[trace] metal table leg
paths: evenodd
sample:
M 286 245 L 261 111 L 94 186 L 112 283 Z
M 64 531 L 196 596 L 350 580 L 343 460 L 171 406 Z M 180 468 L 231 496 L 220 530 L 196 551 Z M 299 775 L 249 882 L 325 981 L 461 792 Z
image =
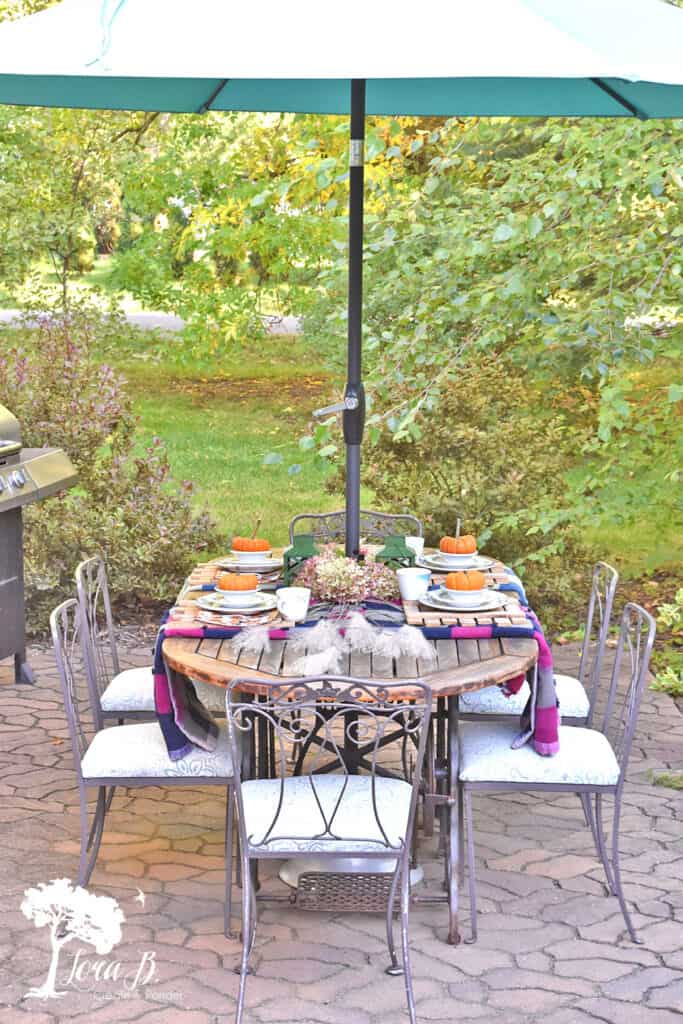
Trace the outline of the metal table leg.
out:
M 446 867 L 446 880 L 449 910 L 449 920 L 448 943 L 456 945 L 461 941 L 458 926 L 458 895 L 460 845 L 458 785 L 459 762 L 458 727 L 458 696 L 448 698 L 447 711 L 447 747 L 448 763 L 447 786 L 448 799 L 447 808 L 448 829 L 445 861 Z

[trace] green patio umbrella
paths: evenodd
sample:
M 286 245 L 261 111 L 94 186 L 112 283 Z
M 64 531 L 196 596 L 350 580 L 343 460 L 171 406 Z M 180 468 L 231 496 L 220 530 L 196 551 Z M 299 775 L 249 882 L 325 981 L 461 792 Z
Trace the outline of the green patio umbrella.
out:
M 362 344 L 363 147 L 366 115 L 667 117 L 683 117 L 683 11 L 663 0 L 475 0 L 471 3 L 424 0 L 404 11 L 391 0 L 346 0 L 342 10 L 322 6 L 318 0 L 261 0 L 254 4 L 216 0 L 66 0 L 49 10 L 0 27 L 0 102 L 7 104 L 203 113 L 209 110 L 312 112 L 351 115 L 350 152 L 348 359 L 346 394 L 336 410 L 342 411 L 346 454 L 346 553 L 356 555 L 359 545 L 360 455 L 364 424 Z

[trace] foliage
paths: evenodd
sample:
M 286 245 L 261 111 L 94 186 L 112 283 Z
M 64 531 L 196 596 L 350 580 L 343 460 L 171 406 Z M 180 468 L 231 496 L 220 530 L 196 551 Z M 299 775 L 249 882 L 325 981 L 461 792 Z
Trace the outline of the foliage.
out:
M 659 605 L 657 618 L 658 626 L 669 633 L 669 638 L 663 651 L 657 653 L 657 665 L 663 667 L 657 669 L 655 681 L 651 688 L 668 693 L 676 697 L 683 697 L 683 587 L 676 592 L 674 601 Z
M 561 507 L 565 497 L 565 474 L 572 461 L 574 447 L 589 428 L 588 420 L 581 430 L 570 418 L 571 394 L 564 407 L 549 412 L 541 392 L 530 388 L 523 372 L 506 357 L 490 359 L 477 355 L 459 381 L 445 383 L 439 405 L 416 414 L 413 431 L 399 439 L 384 432 L 373 447 L 365 478 L 381 506 L 395 511 L 404 506 L 424 521 L 427 543 L 437 544 L 441 536 L 453 533 L 457 517 L 463 518 L 463 531 L 476 533 L 480 548 L 489 549 L 525 573 L 534 603 L 545 608 L 562 600 L 577 610 L 585 599 L 584 587 L 577 587 L 575 573 L 582 574 L 592 554 L 572 536 L 566 522 L 550 518 L 539 525 L 538 509 Z M 557 573 L 558 563 L 571 561 L 574 571 Z
M 74 567 L 83 558 L 100 551 L 109 563 L 115 595 L 129 598 L 170 600 L 193 562 L 195 553 L 214 539 L 207 516 L 192 514 L 190 484 L 172 482 L 166 449 L 157 437 L 140 456 L 134 453 L 135 418 L 122 376 L 92 356 L 98 336 L 104 329 L 99 316 L 81 309 L 68 314 L 63 312 L 46 315 L 20 331 L 4 330 L 6 340 L 0 360 L 0 399 L 20 419 L 25 446 L 62 445 L 79 469 L 79 486 L 48 501 L 28 506 L 25 511 L 26 575 L 33 627 L 43 626 L 49 607 L 72 592 Z
M 399 438 L 415 434 L 418 412 L 433 409 L 443 388 L 464 378 L 475 353 L 507 354 L 556 401 L 571 389 L 579 421 L 590 417 L 593 427 L 568 478 L 573 518 L 596 522 L 607 517 L 623 523 L 650 511 L 656 494 L 664 517 L 680 513 L 681 433 L 676 427 L 682 391 L 674 376 L 649 402 L 642 399 L 637 372 L 656 358 L 680 373 L 680 340 L 669 327 L 679 318 L 683 189 L 677 123 L 477 119 L 449 123 L 426 139 L 427 172 L 408 194 L 397 194 L 381 218 L 368 221 L 365 251 L 366 366 L 372 407 L 368 422 L 371 439 L 387 429 Z M 345 314 L 345 253 L 321 276 L 317 310 L 308 319 L 323 340 L 342 327 Z M 327 450 L 337 441 L 336 429 L 331 424 L 314 439 Z

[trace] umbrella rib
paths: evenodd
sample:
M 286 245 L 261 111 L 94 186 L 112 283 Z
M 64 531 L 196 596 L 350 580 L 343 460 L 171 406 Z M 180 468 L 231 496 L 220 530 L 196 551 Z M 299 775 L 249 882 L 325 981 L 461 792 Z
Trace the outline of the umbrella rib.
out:
M 226 78 L 221 80 L 205 102 L 198 107 L 196 113 L 202 114 L 208 111 L 218 96 L 231 79 Z
M 590 81 L 613 99 L 630 114 L 637 117 L 642 120 L 647 119 L 647 115 L 601 78 L 591 78 Z

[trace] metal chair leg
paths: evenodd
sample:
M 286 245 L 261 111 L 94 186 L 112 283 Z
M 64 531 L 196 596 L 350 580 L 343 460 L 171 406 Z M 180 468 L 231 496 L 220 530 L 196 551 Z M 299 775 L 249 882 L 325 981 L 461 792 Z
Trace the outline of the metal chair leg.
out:
M 230 929 L 232 914 L 232 901 L 233 827 L 234 814 L 233 807 L 233 800 L 234 794 L 232 785 L 227 785 L 226 810 L 225 851 L 225 886 L 224 909 L 224 933 L 227 938 L 231 935 Z
M 105 808 L 105 814 L 109 811 L 115 792 L 116 788 L 115 786 L 111 786 L 108 792 Z M 87 849 L 90 850 L 94 837 L 97 818 L 94 817 L 87 843 Z
M 410 884 L 409 868 L 405 860 L 401 870 L 401 926 L 403 970 L 410 1024 L 416 1024 L 416 1015 L 409 954 L 409 931 L 408 926 L 409 920 Z
M 579 795 L 581 802 L 586 826 L 590 827 L 593 833 L 592 818 L 592 814 L 590 802 L 590 794 L 581 792 Z
M 394 976 L 403 974 L 404 970 L 403 966 L 399 965 L 396 955 L 393 933 L 393 917 L 398 883 L 401 873 L 400 862 L 397 862 L 392 881 L 387 905 L 386 918 L 386 926 L 387 944 L 391 962 L 384 972 L 389 975 Z
M 85 800 L 85 794 L 82 794 L 81 803 L 81 853 L 79 863 L 79 885 L 84 886 L 88 884 L 98 855 L 102 837 L 106 812 L 106 787 L 100 786 L 98 790 L 98 794 L 94 822 L 94 832 L 91 851 L 86 864 L 87 849 L 84 845 L 87 834 L 87 806 Z
M 242 948 L 239 972 L 240 977 L 235 1020 L 235 1024 L 241 1024 L 243 1017 L 245 996 L 246 978 L 249 971 L 249 959 L 253 942 L 252 909 L 253 904 L 251 878 L 248 860 L 243 853 L 243 868 L 242 875 L 243 879 L 242 896 Z
M 424 791 L 422 803 L 422 831 L 425 837 L 430 838 L 434 835 L 435 807 L 432 795 L 435 791 L 434 756 L 433 725 L 430 721 L 429 731 L 426 744 L 423 769 Z
M 619 825 L 621 809 L 621 794 L 618 790 L 615 794 L 615 803 L 612 838 L 612 869 L 615 891 L 631 940 L 638 945 L 643 941 L 637 937 L 624 897 L 620 873 L 619 852 Z
M 469 887 L 470 912 L 471 922 L 471 934 L 469 942 L 475 942 L 478 936 L 477 921 L 476 886 L 474 840 L 471 792 L 467 788 L 464 792 L 464 804 L 467 832 L 468 883 Z
M 464 885 L 465 875 L 465 846 L 464 823 L 464 802 L 463 789 L 462 785 L 458 785 L 458 874 L 460 887 Z
M 609 894 L 616 895 L 615 885 L 611 866 L 608 858 L 603 824 L 602 805 L 602 794 L 596 792 L 595 797 L 595 820 L 593 832 L 598 854 L 602 862 L 605 873 Z

